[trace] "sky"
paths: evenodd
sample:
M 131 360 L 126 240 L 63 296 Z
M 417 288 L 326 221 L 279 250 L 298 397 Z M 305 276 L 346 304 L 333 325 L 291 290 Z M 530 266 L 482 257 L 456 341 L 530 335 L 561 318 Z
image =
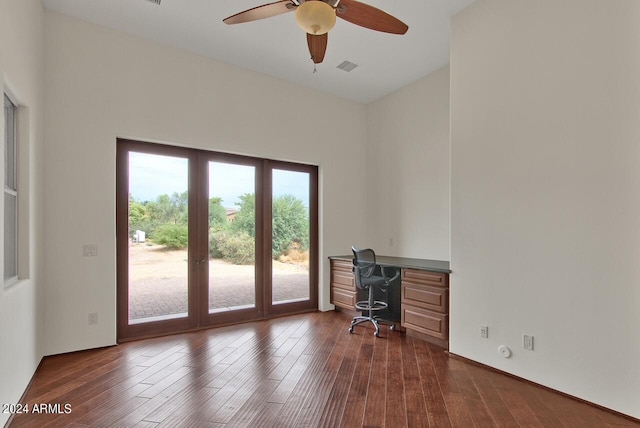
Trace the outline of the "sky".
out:
M 188 159 L 166 156 L 129 152 L 129 186 L 131 195 L 138 201 L 142 202 L 155 200 L 159 195 L 164 194 L 182 193 L 188 189 Z M 239 196 L 248 193 L 255 193 L 255 168 L 251 166 L 229 164 L 217 162 L 210 162 L 209 187 L 209 197 L 222 197 L 222 205 L 226 208 L 236 208 L 235 203 L 239 201 Z M 307 173 L 281 170 L 274 170 L 273 179 L 274 197 L 290 194 L 303 201 L 305 206 L 309 206 L 309 186 Z

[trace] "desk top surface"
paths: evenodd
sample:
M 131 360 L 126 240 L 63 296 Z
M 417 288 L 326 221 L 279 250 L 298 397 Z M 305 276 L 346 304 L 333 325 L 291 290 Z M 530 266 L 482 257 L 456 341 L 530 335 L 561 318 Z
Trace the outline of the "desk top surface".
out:
M 376 260 L 377 264 L 384 266 L 418 269 L 436 272 L 451 273 L 448 261 L 421 259 L 376 255 Z M 341 255 L 339 256 L 330 256 L 329 259 L 340 260 L 344 260 L 353 261 L 353 255 Z

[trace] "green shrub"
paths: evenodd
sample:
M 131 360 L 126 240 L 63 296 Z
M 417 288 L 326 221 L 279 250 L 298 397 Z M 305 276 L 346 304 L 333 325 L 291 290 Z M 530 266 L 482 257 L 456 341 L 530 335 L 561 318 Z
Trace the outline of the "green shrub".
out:
M 210 253 L 213 247 L 215 252 L 218 250 L 223 259 L 227 260 L 234 264 L 243 265 L 250 265 L 255 263 L 255 239 L 246 233 L 242 232 L 231 235 L 223 233 L 215 236 L 217 239 L 215 244 L 210 246 Z
M 186 248 L 188 241 L 188 229 L 186 225 L 174 224 L 165 224 L 156 229 L 153 236 L 153 240 L 158 244 L 167 246 L 168 248 L 177 249 Z
M 211 230 L 209 234 L 209 258 L 223 258 L 222 248 L 221 243 L 227 240 L 227 232 L 221 231 L 217 231 Z

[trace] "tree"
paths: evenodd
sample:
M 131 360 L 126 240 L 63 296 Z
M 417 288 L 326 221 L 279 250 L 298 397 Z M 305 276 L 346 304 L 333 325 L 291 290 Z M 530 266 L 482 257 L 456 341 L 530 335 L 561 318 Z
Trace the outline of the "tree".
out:
M 187 207 L 188 195 L 188 191 L 181 193 L 177 193 L 177 192 L 170 196 L 166 194 L 158 196 L 155 201 L 147 203 L 147 208 L 151 221 L 160 224 L 165 224 L 169 223 L 176 224 L 187 224 L 188 216 Z
M 129 231 L 132 235 L 136 230 L 144 230 L 148 227 L 149 220 L 146 208 L 146 206 L 139 202 L 137 202 L 130 194 L 129 201 Z
M 174 224 L 188 224 L 188 191 L 183 191 L 185 192 L 179 193 L 175 192 L 171 197 L 171 204 L 173 208 L 173 220 Z
M 239 210 L 236 215 L 234 220 L 231 224 L 230 228 L 233 233 L 238 233 L 243 231 L 253 238 L 255 238 L 255 194 L 244 194 L 239 196 L 240 202 L 235 204 L 239 206 Z
M 156 230 L 164 225 L 168 224 L 185 226 L 179 230 L 185 230 L 188 222 L 188 191 L 180 193 L 175 193 L 170 196 L 166 194 L 158 196 L 155 201 L 146 201 L 143 203 L 137 201 L 131 195 L 129 201 L 129 227 L 131 234 L 136 230 L 145 231 L 148 238 L 155 239 Z
M 222 199 L 218 197 L 214 197 L 209 199 L 209 227 L 214 230 L 217 231 L 224 229 L 227 225 L 226 209 L 221 205 Z
M 276 258 L 285 253 L 294 242 L 302 250 L 308 249 L 309 243 L 309 224 L 308 211 L 303 202 L 292 195 L 283 195 L 273 199 L 272 207 L 273 217 L 272 223 L 273 231 L 272 243 L 273 257 Z M 239 210 L 230 228 L 233 234 L 245 233 L 255 239 L 255 194 L 245 194 L 240 197 Z
M 283 195 L 273 199 L 272 249 L 274 259 L 283 254 L 290 248 L 293 243 L 298 244 L 299 249 L 304 250 L 308 249 L 309 243 L 309 228 L 308 209 L 304 206 L 303 202 L 292 195 Z

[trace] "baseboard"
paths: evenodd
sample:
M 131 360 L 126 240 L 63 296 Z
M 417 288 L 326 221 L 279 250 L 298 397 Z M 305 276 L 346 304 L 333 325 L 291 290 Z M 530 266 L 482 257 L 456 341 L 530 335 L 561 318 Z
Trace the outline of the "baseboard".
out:
M 568 398 L 582 403 L 598 409 L 623 418 L 636 423 L 640 423 L 640 419 L 631 416 L 597 404 L 577 397 L 532 381 L 504 371 L 453 353 L 447 351 L 447 354 L 451 357 L 482 368 L 491 371 L 502 374 L 509 377 L 544 389 L 561 395 Z

